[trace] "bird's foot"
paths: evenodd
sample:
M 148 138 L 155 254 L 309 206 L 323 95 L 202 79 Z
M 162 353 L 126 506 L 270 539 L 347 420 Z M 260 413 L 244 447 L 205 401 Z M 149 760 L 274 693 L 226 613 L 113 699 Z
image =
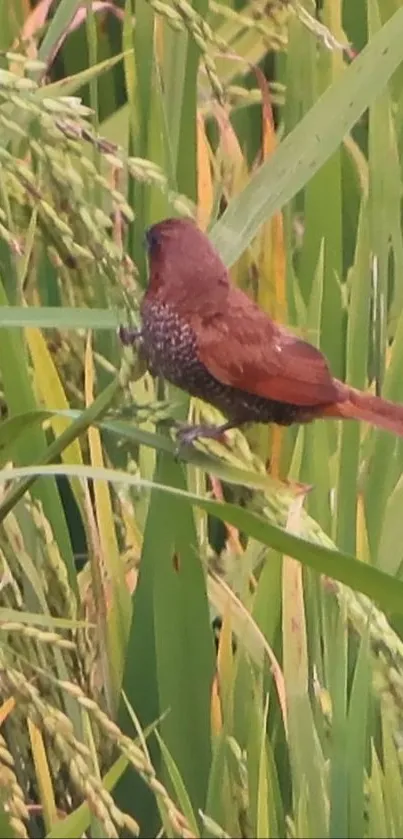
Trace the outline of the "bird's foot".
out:
M 140 329 L 136 329 L 132 327 L 120 326 L 118 329 L 118 336 L 121 342 L 125 346 L 131 346 L 135 343 L 141 339 L 141 334 L 142 334 Z
M 180 453 L 182 447 L 189 445 L 199 439 L 205 438 L 214 439 L 219 441 L 225 443 L 225 432 L 234 426 L 230 423 L 226 423 L 219 426 L 213 426 L 205 424 L 193 425 L 195 426 L 184 425 L 177 429 L 177 444 L 175 452 L 176 458 Z

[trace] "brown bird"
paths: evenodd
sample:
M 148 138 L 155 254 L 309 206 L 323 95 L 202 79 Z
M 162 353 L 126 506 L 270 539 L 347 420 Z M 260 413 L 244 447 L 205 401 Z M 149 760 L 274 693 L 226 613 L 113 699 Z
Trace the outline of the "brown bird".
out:
M 137 341 L 151 373 L 162 376 L 181 389 L 214 405 L 229 419 L 221 426 L 191 426 L 177 432 L 180 443 L 189 443 L 200 437 L 219 437 L 228 429 L 252 422 L 285 425 L 309 422 L 318 418 L 336 418 L 361 420 L 403 436 L 403 407 L 352 388 L 332 376 L 325 358 L 319 350 L 272 321 L 245 293 L 233 286 L 223 262 L 205 234 L 192 221 L 185 219 L 167 219 L 148 228 L 146 235 L 150 271 L 149 284 L 141 305 L 141 331 L 137 332 L 121 327 L 120 334 L 122 342 L 129 344 Z

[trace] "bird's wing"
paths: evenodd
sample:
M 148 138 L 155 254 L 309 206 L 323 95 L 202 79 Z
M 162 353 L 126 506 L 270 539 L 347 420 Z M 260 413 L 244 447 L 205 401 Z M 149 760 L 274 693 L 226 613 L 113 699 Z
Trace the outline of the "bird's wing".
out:
M 300 406 L 322 405 L 340 400 L 338 384 L 331 376 L 324 356 L 313 346 L 295 337 L 291 333 L 275 324 L 245 295 L 237 289 L 232 289 L 227 301 L 226 309 L 211 317 L 198 314 L 193 321 L 194 330 L 197 336 L 198 358 L 215 378 L 225 384 L 268 399 Z

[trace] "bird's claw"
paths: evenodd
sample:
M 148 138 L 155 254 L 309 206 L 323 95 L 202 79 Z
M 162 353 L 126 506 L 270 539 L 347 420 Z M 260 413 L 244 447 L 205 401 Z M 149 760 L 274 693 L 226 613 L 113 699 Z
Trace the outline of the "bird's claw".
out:
M 181 452 L 182 448 L 188 445 L 192 445 L 197 439 L 205 438 L 214 439 L 225 443 L 224 433 L 228 426 L 215 426 L 199 424 L 194 426 L 184 425 L 178 428 L 176 433 L 177 439 L 177 444 L 175 450 L 175 458 L 177 459 Z
M 120 325 L 117 331 L 119 339 L 124 346 L 131 346 L 135 343 L 141 339 L 141 330 L 131 327 Z

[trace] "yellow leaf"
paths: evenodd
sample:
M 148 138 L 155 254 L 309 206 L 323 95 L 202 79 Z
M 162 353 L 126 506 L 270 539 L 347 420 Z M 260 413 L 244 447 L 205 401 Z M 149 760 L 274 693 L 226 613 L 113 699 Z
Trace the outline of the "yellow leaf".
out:
M 214 198 L 210 158 L 210 149 L 206 135 L 203 116 L 198 111 L 197 118 L 197 171 L 198 183 L 197 187 L 198 193 L 197 222 L 202 230 L 206 230 L 211 216 Z
M 10 697 L 4 701 L 0 707 L 0 727 L 10 714 L 15 707 L 16 703 L 14 697 Z
M 285 289 L 286 275 L 286 264 L 283 221 L 282 213 L 278 212 L 262 226 L 260 241 L 260 249 L 258 261 L 259 280 L 258 287 L 258 305 L 277 322 L 286 322 L 286 293 Z M 263 126 L 262 153 L 263 159 L 267 159 L 275 150 L 277 144 L 268 83 L 260 68 L 254 68 L 262 94 L 262 114 Z M 273 478 L 279 478 L 282 444 L 285 430 L 273 425 L 271 432 L 270 472 Z
M 38 783 L 40 799 L 42 805 L 44 821 L 46 826 L 47 832 L 51 830 L 52 826 L 56 822 L 58 817 L 53 788 L 52 780 L 42 734 L 35 724 L 28 718 L 28 727 L 31 745 L 31 748 L 35 766 L 35 776 Z
M 108 613 L 108 646 L 110 671 L 112 675 L 114 694 L 113 701 L 117 702 L 123 674 L 125 649 L 131 621 L 131 601 L 125 578 L 125 569 L 119 553 L 109 485 L 106 481 L 98 480 L 94 482 L 94 493 L 97 529 L 101 561 L 106 573 L 110 598 L 110 609 Z M 94 372 L 91 338 L 90 333 L 87 340 L 85 356 L 85 399 L 87 407 L 93 402 Z M 97 468 L 104 466 L 101 436 L 98 428 L 92 427 L 88 431 L 88 435 L 91 465 Z
M 218 680 L 216 675 L 212 683 L 211 703 L 211 724 L 212 732 L 213 736 L 218 736 L 222 729 L 222 719 L 221 706 L 218 687 Z
M 55 364 L 49 351 L 44 338 L 39 329 L 27 326 L 25 333 L 34 369 L 34 380 L 36 392 L 42 401 L 44 408 L 60 410 L 66 410 L 70 408 Z M 79 441 L 75 441 L 65 448 L 61 455 L 63 462 L 73 465 L 82 465 L 83 463 Z M 50 419 L 50 423 L 55 433 L 60 434 L 71 424 L 71 420 L 56 416 Z

